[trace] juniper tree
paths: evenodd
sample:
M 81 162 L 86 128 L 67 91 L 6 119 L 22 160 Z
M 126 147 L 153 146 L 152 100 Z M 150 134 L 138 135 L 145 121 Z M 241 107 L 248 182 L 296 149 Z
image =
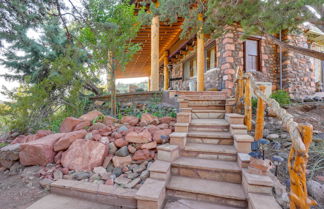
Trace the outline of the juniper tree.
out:
M 157 9 L 153 3 L 150 6 L 151 13 L 144 16 L 151 16 L 156 14 L 160 15 L 162 21 L 166 21 L 171 23 L 176 21 L 180 18 L 184 18 L 183 26 L 182 37 L 190 36 L 196 33 L 202 27 L 204 32 L 212 35 L 218 37 L 226 32 L 226 26 L 235 24 L 239 24 L 244 30 L 243 38 L 248 35 L 255 34 L 264 35 L 276 44 L 293 51 L 309 56 L 324 60 L 324 53 L 304 48 L 289 45 L 277 39 L 275 35 L 281 31 L 296 32 L 300 32 L 300 27 L 302 23 L 309 22 L 324 30 L 324 7 L 323 0 L 269 0 L 265 1 L 259 0 L 210 0 L 206 1 L 200 0 L 159 0 L 160 5 Z M 198 14 L 202 14 L 204 21 L 202 22 L 198 20 Z

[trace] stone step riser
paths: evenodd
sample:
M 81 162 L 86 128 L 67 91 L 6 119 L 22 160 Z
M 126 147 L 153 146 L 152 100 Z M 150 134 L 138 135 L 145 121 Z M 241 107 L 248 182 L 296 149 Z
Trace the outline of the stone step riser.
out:
M 191 117 L 193 118 L 191 119 L 224 119 L 225 117 L 225 113 L 192 113 Z
M 231 161 L 237 161 L 237 155 L 235 154 L 218 153 L 210 152 L 192 151 L 187 150 L 181 150 L 180 152 L 180 156 L 187 157 L 199 158 L 204 159 L 216 160 Z
M 241 184 L 242 180 L 242 177 L 240 172 L 233 172 L 229 170 L 218 170 L 220 171 L 215 170 L 201 169 L 186 167 L 181 167 L 177 165 L 172 165 L 171 172 L 172 175 L 188 177 L 193 178 L 203 179 L 217 181 L 233 183 Z
M 189 127 L 189 131 L 193 131 L 206 132 L 228 132 L 229 130 L 229 128 L 225 126 L 221 127 L 223 126 L 202 126 L 190 125 Z
M 247 208 L 247 202 L 243 200 L 239 200 L 221 197 L 210 195 L 195 193 L 188 192 L 184 191 L 180 191 L 171 189 L 167 189 L 167 196 L 179 198 L 190 199 L 195 200 L 204 201 L 212 203 L 216 203 L 218 204 L 231 206 L 241 208 Z
M 213 138 L 197 137 L 187 137 L 187 142 L 190 143 L 195 143 L 210 144 L 227 145 L 233 145 L 234 143 L 233 139 L 227 139 Z
M 211 106 L 205 106 L 191 105 L 186 106 L 193 109 L 191 110 L 225 110 L 225 106 L 213 106 L 215 105 Z

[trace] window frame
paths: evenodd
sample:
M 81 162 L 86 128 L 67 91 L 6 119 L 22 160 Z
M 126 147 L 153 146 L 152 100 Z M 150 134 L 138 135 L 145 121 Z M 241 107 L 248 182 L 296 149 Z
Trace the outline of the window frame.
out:
M 248 37 L 243 43 L 243 56 L 244 64 L 243 62 L 244 72 L 247 72 L 247 70 L 246 67 L 247 63 L 246 62 L 246 55 L 247 57 L 246 50 L 246 41 L 248 40 L 252 41 L 256 41 L 257 43 L 257 70 L 253 70 L 249 71 L 248 72 L 262 72 L 262 66 L 261 64 L 262 60 L 261 47 L 261 38 L 253 37 Z

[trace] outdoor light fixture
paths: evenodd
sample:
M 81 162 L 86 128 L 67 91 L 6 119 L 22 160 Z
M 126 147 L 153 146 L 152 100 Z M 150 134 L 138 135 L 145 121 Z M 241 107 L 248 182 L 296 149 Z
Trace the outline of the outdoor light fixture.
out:
M 252 152 L 249 153 L 250 156 L 256 158 L 261 158 L 261 155 L 263 160 L 265 159 L 264 151 L 265 153 L 265 146 L 269 144 L 271 142 L 268 140 L 264 139 L 260 139 L 260 140 L 252 142 L 251 144 L 251 148 Z
M 271 141 L 261 138 L 263 139 L 258 140 L 260 145 L 260 148 L 262 152 L 262 156 L 263 160 L 265 159 L 265 155 L 264 154 L 265 150 L 265 146 L 269 144 L 270 142 Z
M 272 160 L 275 166 L 275 176 L 279 175 L 278 174 L 278 166 L 282 163 L 284 159 L 280 156 L 276 155 L 274 155 L 273 157 L 272 155 Z

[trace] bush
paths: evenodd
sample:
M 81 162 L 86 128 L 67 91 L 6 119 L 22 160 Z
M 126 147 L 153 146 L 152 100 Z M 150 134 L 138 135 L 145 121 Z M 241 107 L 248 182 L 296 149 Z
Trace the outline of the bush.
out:
M 291 103 L 291 101 L 289 95 L 286 91 L 282 90 L 279 90 L 272 93 L 273 94 L 269 97 L 277 101 L 280 105 L 280 106 L 285 105 L 287 105 Z

